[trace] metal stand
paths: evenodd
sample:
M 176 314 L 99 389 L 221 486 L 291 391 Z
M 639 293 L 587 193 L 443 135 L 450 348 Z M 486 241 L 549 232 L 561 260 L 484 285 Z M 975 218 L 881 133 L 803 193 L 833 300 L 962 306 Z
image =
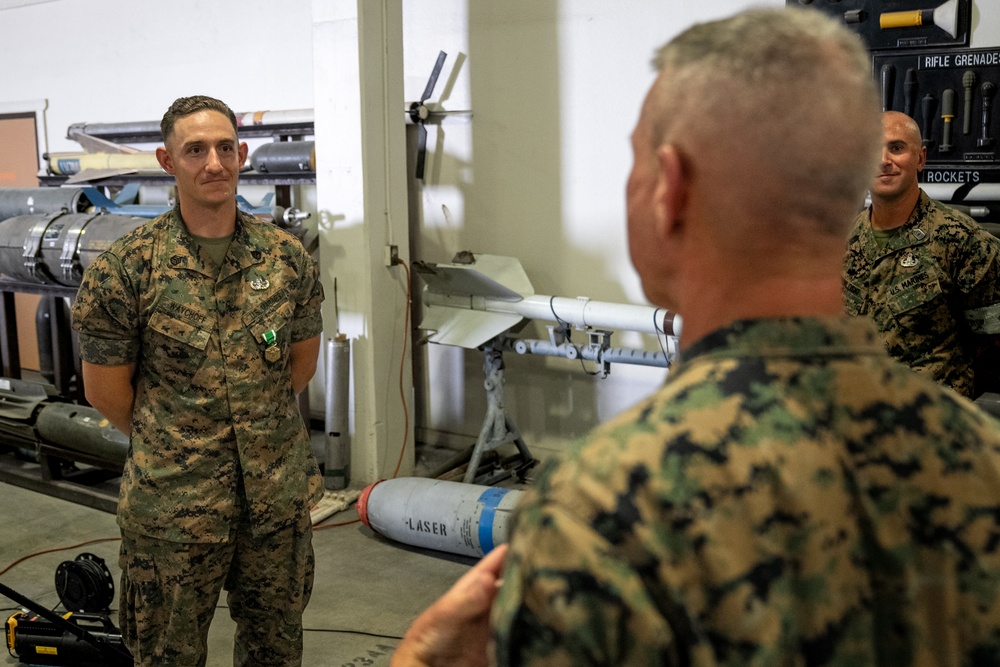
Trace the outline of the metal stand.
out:
M 513 442 L 521 455 L 522 466 L 526 468 L 534 465 L 535 461 L 531 455 L 519 432 L 505 412 L 503 399 L 504 367 L 502 352 L 502 336 L 492 340 L 484 346 L 484 372 L 486 377 L 484 383 L 487 393 L 487 412 L 479 436 L 463 479 L 464 483 L 472 483 L 476 476 L 480 461 L 484 453 L 496 449 L 505 444 Z

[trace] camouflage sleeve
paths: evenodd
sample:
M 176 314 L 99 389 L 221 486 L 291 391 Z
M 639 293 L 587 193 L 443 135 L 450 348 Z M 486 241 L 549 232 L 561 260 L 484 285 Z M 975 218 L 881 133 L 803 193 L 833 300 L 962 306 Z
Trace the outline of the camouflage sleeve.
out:
M 967 239 L 960 246 L 955 264 L 956 268 L 955 281 L 964 298 L 963 306 L 965 318 L 972 331 L 979 334 L 1000 334 L 1000 240 L 984 230 L 977 223 L 973 223 Z
M 856 218 L 851 232 L 849 236 L 844 256 L 844 262 L 842 270 L 842 281 L 845 309 L 848 314 L 854 316 L 865 314 L 865 297 L 862 285 L 866 282 L 863 275 L 871 270 L 864 260 L 862 234 L 863 225 L 868 224 L 867 211 L 863 211 Z
M 87 267 L 72 307 L 72 326 L 79 334 L 80 357 L 86 362 L 101 365 L 120 365 L 135 362 L 138 358 L 140 343 L 137 304 L 131 285 L 118 258 L 105 252 Z
M 307 340 L 321 334 L 323 330 L 321 307 L 324 297 L 324 290 L 319 278 L 319 270 L 317 262 L 308 253 L 303 253 L 303 266 L 301 284 L 301 288 L 296 298 L 294 317 L 291 327 L 291 339 L 293 343 Z
M 537 491 L 533 489 L 519 506 L 512 528 L 511 539 L 503 576 L 503 585 L 494 606 L 492 620 L 498 665 L 565 665 L 606 664 L 625 665 L 678 664 L 673 651 L 672 631 L 649 593 L 650 576 L 656 570 L 654 560 L 635 545 L 625 559 L 598 529 L 564 504 L 546 497 L 544 480 Z

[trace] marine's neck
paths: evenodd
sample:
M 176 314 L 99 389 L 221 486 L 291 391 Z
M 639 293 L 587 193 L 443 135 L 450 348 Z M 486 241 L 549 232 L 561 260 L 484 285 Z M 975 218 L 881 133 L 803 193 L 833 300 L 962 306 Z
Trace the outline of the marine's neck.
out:
M 193 235 L 208 238 L 218 238 L 232 235 L 235 229 L 236 213 L 237 208 L 235 200 L 225 202 L 217 206 L 197 206 L 181 200 L 180 204 L 181 214 L 188 231 Z
M 831 246 L 830 252 L 814 253 L 768 253 L 769 259 L 765 262 L 750 256 L 739 258 L 712 257 L 701 263 L 691 263 L 680 292 L 683 302 L 677 305 L 683 321 L 681 344 L 682 349 L 710 332 L 742 319 L 786 317 L 835 317 L 843 314 L 842 255 Z
M 871 223 L 873 228 L 879 230 L 890 230 L 901 226 L 906 223 L 913 211 L 919 199 L 920 188 L 913 188 L 900 196 L 890 199 L 872 197 Z

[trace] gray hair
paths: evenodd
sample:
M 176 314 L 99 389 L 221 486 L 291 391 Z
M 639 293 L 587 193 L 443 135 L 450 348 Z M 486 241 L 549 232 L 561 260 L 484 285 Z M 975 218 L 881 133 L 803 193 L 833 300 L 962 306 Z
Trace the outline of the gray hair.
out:
M 844 235 L 875 171 L 881 142 L 879 108 L 870 59 L 860 39 L 836 21 L 815 10 L 790 8 L 752 9 L 726 19 L 694 25 L 659 50 L 653 63 L 660 75 L 650 97 L 655 144 L 672 143 L 719 162 L 729 184 L 745 186 L 739 192 L 754 205 L 767 208 L 789 220 L 812 221 L 813 231 Z

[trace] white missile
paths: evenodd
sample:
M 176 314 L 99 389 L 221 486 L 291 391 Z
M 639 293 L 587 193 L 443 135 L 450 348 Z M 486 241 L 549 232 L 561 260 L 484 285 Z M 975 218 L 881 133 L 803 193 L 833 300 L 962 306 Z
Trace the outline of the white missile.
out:
M 524 492 L 510 489 L 415 477 L 384 480 L 370 485 L 363 490 L 357 502 L 359 516 L 364 524 L 379 534 L 402 543 L 461 555 L 479 557 L 491 551 L 495 546 L 506 542 L 510 515 Z
M 594 301 L 586 297 L 569 298 L 536 294 L 519 261 L 511 257 L 460 253 L 461 262 L 450 264 L 414 262 L 414 272 L 421 276 L 427 287 L 422 299 L 426 309 L 420 328 L 433 332 L 428 338 L 432 342 L 474 349 L 530 319 L 554 321 L 581 329 L 619 329 L 659 335 L 676 336 L 680 334 L 680 318 L 664 308 Z
M 50 153 L 46 155 L 49 173 L 69 176 L 67 184 L 86 182 L 103 178 L 137 173 L 164 174 L 154 152 L 112 153 L 81 153 Z
M 276 126 L 284 128 L 299 128 L 302 134 L 312 134 L 315 113 L 312 109 L 295 109 L 291 110 L 264 110 L 235 113 L 240 137 L 271 135 L 269 128 Z M 162 140 L 159 120 L 110 123 L 75 123 L 70 125 L 67 131 L 67 138 L 76 139 L 74 135 L 81 134 L 99 138 L 135 141 L 157 142 Z M 263 130 L 259 135 L 253 131 Z

